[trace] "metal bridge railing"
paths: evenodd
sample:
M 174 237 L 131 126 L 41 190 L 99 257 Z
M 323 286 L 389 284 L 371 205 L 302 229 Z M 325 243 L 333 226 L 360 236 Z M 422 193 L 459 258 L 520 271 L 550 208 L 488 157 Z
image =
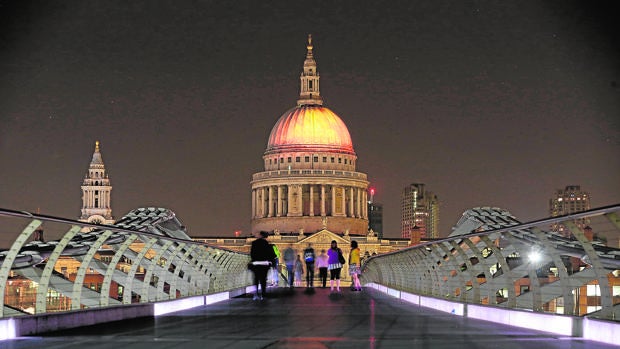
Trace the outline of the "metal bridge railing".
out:
M 188 296 L 212 294 L 237 289 L 251 285 L 251 276 L 247 270 L 249 255 L 231 251 L 182 238 L 177 238 L 169 221 L 156 228 L 148 226 L 147 232 L 113 226 L 99 225 L 37 214 L 0 209 L 0 232 L 4 236 L 13 234 L 10 248 L 0 252 L 0 308 L 0 318 L 23 315 L 169 300 Z M 127 221 L 135 221 L 153 212 L 160 213 L 166 209 L 148 208 L 138 212 Z M 39 234 L 44 223 L 46 235 L 55 233 L 61 238 L 51 241 L 41 241 Z
M 615 320 L 620 319 L 620 251 L 618 244 L 620 233 L 620 204 L 580 213 L 522 224 L 507 212 L 496 208 L 479 208 L 468 211 L 460 222 L 465 231 L 459 235 L 436 241 L 423 243 L 400 251 L 372 257 L 363 264 L 362 282 L 379 284 L 402 291 L 471 304 L 484 304 L 506 308 L 530 310 L 536 312 L 584 316 Z

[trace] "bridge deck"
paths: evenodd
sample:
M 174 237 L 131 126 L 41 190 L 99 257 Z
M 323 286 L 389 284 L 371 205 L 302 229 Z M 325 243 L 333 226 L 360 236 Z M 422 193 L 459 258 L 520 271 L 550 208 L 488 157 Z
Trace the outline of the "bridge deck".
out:
M 618 348 L 612 346 L 575 338 L 566 337 L 494 324 L 489 322 L 468 319 L 409 304 L 372 290 L 354 293 L 344 288 L 341 294 L 330 294 L 329 289 L 318 289 L 309 294 L 300 288 L 293 293 L 282 291 L 273 291 L 264 301 L 253 301 L 250 295 L 228 301 L 153 318 L 149 318 L 81 328 L 77 330 L 59 332 L 40 337 L 30 337 L 0 342 L 0 348 L 77 348 L 146 348 L 150 349 L 167 348 L 343 348 L 500 348 L 504 349 L 519 348 Z

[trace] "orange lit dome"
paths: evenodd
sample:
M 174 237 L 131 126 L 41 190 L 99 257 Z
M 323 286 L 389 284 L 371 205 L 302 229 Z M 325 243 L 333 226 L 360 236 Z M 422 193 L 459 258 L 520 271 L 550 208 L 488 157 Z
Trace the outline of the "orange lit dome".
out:
M 284 113 L 275 124 L 270 134 L 266 151 L 266 154 L 287 151 L 325 151 L 342 153 L 355 154 L 349 132 L 344 122 L 333 112 L 329 109 L 320 105 L 302 105 L 291 109 Z

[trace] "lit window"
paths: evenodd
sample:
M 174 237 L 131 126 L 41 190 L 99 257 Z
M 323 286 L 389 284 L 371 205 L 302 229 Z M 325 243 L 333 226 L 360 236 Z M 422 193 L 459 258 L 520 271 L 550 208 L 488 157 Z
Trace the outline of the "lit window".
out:
M 589 296 L 600 296 L 600 289 L 599 285 L 586 285 L 587 289 L 586 295 Z

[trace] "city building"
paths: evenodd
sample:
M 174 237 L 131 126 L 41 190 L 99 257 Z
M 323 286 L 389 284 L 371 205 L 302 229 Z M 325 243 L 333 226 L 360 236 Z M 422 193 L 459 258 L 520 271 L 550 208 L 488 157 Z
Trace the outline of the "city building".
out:
M 561 216 L 589 210 L 591 208 L 590 203 L 590 195 L 588 192 L 582 191 L 579 185 L 569 185 L 562 189 L 558 189 L 549 201 L 549 216 L 554 217 Z M 554 224 L 551 228 L 552 230 L 564 235 L 569 236 L 570 232 L 566 230 L 565 226 L 561 224 Z M 583 231 L 590 223 L 589 218 L 582 218 L 581 219 L 577 219 L 573 222 Z
M 401 199 L 401 237 L 408 238 L 418 242 L 422 239 L 431 239 L 439 237 L 438 224 L 439 226 L 439 202 L 437 196 L 431 192 L 426 190 L 424 184 L 420 183 L 413 183 L 402 190 Z
M 308 36 L 306 56 L 300 78 L 300 92 L 297 106 L 285 112 L 277 121 L 271 131 L 263 157 L 264 171 L 253 174 L 251 185 L 252 210 L 251 227 L 252 233 L 263 231 L 287 233 L 294 232 L 318 232 L 327 229 L 332 232 L 362 236 L 368 234 L 367 190 L 368 186 L 367 175 L 356 171 L 357 158 L 348 129 L 340 117 L 324 106 L 320 92 L 319 75 L 313 53 L 312 37 Z
M 370 195 L 370 198 L 368 202 L 368 209 L 369 229 L 377 234 L 380 240 L 383 238 L 383 208 L 382 204 L 374 202 L 375 189 L 371 188 L 369 191 Z
M 96 141 L 95 148 L 89 168 L 86 174 L 81 187 L 82 191 L 82 205 L 80 221 L 99 224 L 114 224 L 111 207 L 111 193 L 112 187 L 105 168 L 100 151 L 99 141 Z

